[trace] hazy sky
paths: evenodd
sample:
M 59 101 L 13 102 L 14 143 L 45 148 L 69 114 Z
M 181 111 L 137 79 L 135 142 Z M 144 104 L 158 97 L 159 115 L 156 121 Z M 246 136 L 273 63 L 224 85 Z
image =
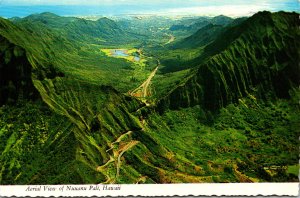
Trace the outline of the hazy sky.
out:
M 185 14 L 218 15 L 222 14 L 234 17 L 243 16 L 248 16 L 263 10 L 274 11 L 278 11 L 282 10 L 287 11 L 294 11 L 299 12 L 299 4 L 300 0 L 0 0 L 0 17 L 2 15 L 1 11 L 12 12 L 18 15 L 18 9 L 12 10 L 4 9 L 5 6 L 31 6 L 42 5 L 46 6 L 59 5 L 76 5 L 95 6 L 94 13 L 97 7 L 110 6 L 115 6 L 119 14 L 124 9 L 124 13 L 135 12 L 154 14 Z M 39 10 L 42 11 L 48 11 L 45 7 L 45 10 Z
M 112 5 L 117 4 L 172 4 L 203 5 L 223 4 L 226 5 L 251 5 L 256 4 L 272 6 L 272 5 L 290 3 L 299 3 L 299 0 L 0 0 L 3 4 L 18 5 L 22 4 L 33 5 L 39 5 L 43 4 L 52 5 L 85 5 L 89 4 L 91 5 L 108 4 Z

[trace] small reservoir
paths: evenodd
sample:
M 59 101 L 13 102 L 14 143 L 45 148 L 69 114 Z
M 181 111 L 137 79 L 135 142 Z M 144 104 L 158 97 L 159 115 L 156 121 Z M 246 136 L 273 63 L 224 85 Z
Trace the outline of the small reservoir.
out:
M 127 54 L 127 50 L 117 49 L 113 50 L 111 50 L 112 57 L 113 56 L 118 56 L 126 57 L 130 56 Z
M 135 52 L 133 56 L 133 54 L 129 54 L 128 51 L 129 50 L 121 49 L 112 49 L 114 50 L 110 50 L 110 52 L 111 56 L 116 57 L 122 57 L 127 58 L 125 57 L 130 58 L 132 58 L 130 59 L 136 62 L 139 62 L 141 59 L 138 55 L 137 56 Z

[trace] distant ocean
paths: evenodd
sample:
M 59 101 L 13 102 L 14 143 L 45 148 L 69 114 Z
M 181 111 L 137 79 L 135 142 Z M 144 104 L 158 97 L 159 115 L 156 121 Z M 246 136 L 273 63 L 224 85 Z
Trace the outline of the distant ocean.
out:
M 45 5 L 23 6 L 10 6 L 0 5 L 0 16 L 5 18 L 18 17 L 24 17 L 33 14 L 45 12 L 50 12 L 62 16 L 79 16 L 102 15 L 119 15 L 124 14 L 141 13 L 141 11 L 145 10 L 154 9 L 150 6 L 137 6 L 121 5 L 107 6 L 109 5 L 101 6 L 93 6 L 71 5 L 70 6 L 64 5 L 60 5 L 56 6 L 50 5 Z
M 93 15 L 112 16 L 116 15 L 137 14 L 143 14 L 148 13 L 163 12 L 164 10 L 177 8 L 179 5 L 160 5 L 159 6 L 147 5 L 88 5 L 45 5 L 23 6 L 16 6 L 0 5 L 0 16 L 5 18 L 18 17 L 25 17 L 32 14 L 40 13 L 45 12 L 50 12 L 62 16 L 89 16 Z
M 8 18 L 15 17 L 25 17 L 29 15 L 38 13 L 47 12 L 51 12 L 58 15 L 63 16 L 113 16 L 117 15 L 138 14 L 153 14 L 158 13 L 163 14 L 167 14 L 169 10 L 173 10 L 185 9 L 201 7 L 205 10 L 205 6 L 211 7 L 216 6 L 216 16 L 224 13 L 217 13 L 218 11 L 222 10 L 223 3 L 218 5 L 208 2 L 204 4 L 198 3 L 194 5 L 188 4 L 190 5 L 184 4 L 184 0 L 182 4 L 177 4 L 173 3 L 154 5 L 145 4 L 123 5 L 56 5 L 36 5 L 28 6 L 12 5 L 0 4 L 0 17 Z M 292 0 L 282 1 L 274 0 L 272 4 L 267 6 L 265 10 L 274 11 L 284 10 L 285 11 L 294 11 L 299 12 L 299 0 Z M 263 9 L 263 0 L 261 4 L 254 4 L 254 6 L 261 6 Z M 251 0 L 248 5 L 251 6 Z M 242 5 L 243 7 L 247 7 L 247 5 Z

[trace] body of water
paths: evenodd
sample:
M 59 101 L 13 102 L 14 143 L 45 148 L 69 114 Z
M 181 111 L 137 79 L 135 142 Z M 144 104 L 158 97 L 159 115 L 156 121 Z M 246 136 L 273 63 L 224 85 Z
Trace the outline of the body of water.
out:
M 117 56 L 128 57 L 129 56 L 126 52 L 125 50 L 112 50 L 112 56 Z
M 135 55 L 134 60 L 138 62 L 139 60 L 140 62 L 140 57 L 136 56 Z
M 124 57 L 128 57 L 129 55 L 126 50 L 118 49 L 114 50 L 111 50 L 111 52 L 112 56 L 117 57 L 121 57 L 119 56 Z M 140 62 L 140 57 L 135 55 L 136 56 L 133 56 L 134 61 L 138 62 L 139 60 Z

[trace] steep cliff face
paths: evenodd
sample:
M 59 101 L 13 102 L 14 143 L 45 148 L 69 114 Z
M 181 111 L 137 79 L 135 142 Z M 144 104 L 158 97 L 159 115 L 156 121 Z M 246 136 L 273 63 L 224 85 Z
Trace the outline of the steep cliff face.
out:
M 11 104 L 16 103 L 18 99 L 29 99 L 34 100 L 39 98 L 39 94 L 35 87 L 34 87 L 32 79 L 37 79 L 41 80 L 47 78 L 53 78 L 57 76 L 65 76 L 62 72 L 55 68 L 49 60 L 51 52 L 45 43 L 43 39 L 47 40 L 54 39 L 52 38 L 47 38 L 39 39 L 36 35 L 14 25 L 8 21 L 0 18 L 0 95 L 0 105 L 7 103 Z
M 4 37 L 0 36 L 0 97 L 0 106 L 6 103 L 10 103 L 11 104 L 16 102 L 19 98 L 26 99 L 35 99 L 38 97 L 38 93 L 33 84 L 31 78 L 31 69 L 32 71 L 31 65 L 27 59 L 26 52 L 23 48 L 12 43 Z
M 183 108 L 190 107 L 194 106 L 198 104 L 202 104 L 204 100 L 203 95 L 204 94 L 203 87 L 199 82 L 200 82 L 199 76 L 192 74 L 179 85 L 172 90 L 164 97 L 159 100 L 157 106 L 157 110 L 161 113 L 162 113 L 167 109 L 177 109 L 181 107 Z
M 204 46 L 208 44 L 214 40 L 227 28 L 223 27 L 225 26 L 219 25 L 208 24 L 200 29 L 194 34 L 173 45 L 172 48 L 176 49 L 185 48 L 189 49 L 192 48 L 198 48 Z
M 71 158 L 76 171 L 76 179 L 72 183 L 151 183 L 177 182 L 175 181 L 189 182 L 193 181 L 202 182 L 204 173 L 200 171 L 195 171 L 196 165 L 192 163 L 186 164 L 186 160 L 181 157 L 176 156 L 166 145 L 159 144 L 156 139 L 149 134 L 149 129 L 143 113 L 145 105 L 138 100 L 124 95 L 120 93 L 110 86 L 105 86 L 93 85 L 88 83 L 78 82 L 68 79 L 58 77 L 54 79 L 46 79 L 42 81 L 34 81 L 35 85 L 39 91 L 44 101 L 54 111 L 58 114 L 64 116 L 72 125 L 71 131 L 68 136 L 76 140 L 74 147 L 70 147 L 69 152 L 73 154 Z M 49 182 L 49 178 L 44 178 L 40 177 L 32 180 L 32 183 L 39 183 L 45 180 Z M 66 175 L 68 179 L 73 173 L 68 171 Z M 50 182 L 60 179 L 60 182 L 65 181 L 60 178 L 56 178 Z M 61 140 L 59 144 L 64 144 L 65 140 Z M 48 166 L 52 166 L 51 161 Z M 173 172 L 176 168 L 177 172 Z
M 0 121 L 1 136 L 0 157 L 0 162 L 3 166 L 0 172 L 0 183 L 4 184 L 47 183 L 93 183 L 104 182 L 109 170 L 97 171 L 97 167 L 106 163 L 110 160 L 110 154 L 105 151 L 110 148 L 110 144 L 123 134 L 129 131 L 138 131 L 142 128 L 137 117 L 131 114 L 141 107 L 141 103 L 131 98 L 124 96 L 111 87 L 107 86 L 98 86 L 87 83 L 81 83 L 71 78 L 64 77 L 63 73 L 54 68 L 51 61 L 51 45 L 42 39 L 57 40 L 50 33 L 47 38 L 40 39 L 37 32 L 32 34 L 23 29 L 19 28 L 5 20 L 0 19 L 0 100 L 0 105 L 5 104 L 0 112 L 4 116 Z M 14 116 L 24 114 L 21 119 Z M 114 165 L 108 169 L 115 169 Z M 33 42 L 34 38 L 38 41 Z M 89 172 L 94 175 L 86 174 Z
M 299 31 L 297 28 L 299 25 L 298 14 L 281 12 L 272 14 L 267 12 L 263 12 L 255 15 L 247 20 L 239 26 L 231 28 L 217 39 L 205 49 L 205 54 L 216 54 L 200 65 L 198 70 L 194 72 L 189 80 L 180 86 L 159 102 L 159 106 L 171 103 L 175 98 L 180 99 L 173 105 L 166 105 L 172 108 L 184 107 L 188 104 L 200 104 L 205 108 L 211 110 L 216 110 L 221 107 L 232 102 L 236 102 L 238 99 L 251 93 L 263 99 L 268 97 L 275 98 L 273 97 L 285 98 L 289 97 L 289 90 L 293 87 L 299 85 L 300 71 L 298 63 L 299 59 Z M 194 97 L 195 93 L 203 97 L 200 101 L 198 97 Z M 188 100 L 181 100 L 184 98 Z

